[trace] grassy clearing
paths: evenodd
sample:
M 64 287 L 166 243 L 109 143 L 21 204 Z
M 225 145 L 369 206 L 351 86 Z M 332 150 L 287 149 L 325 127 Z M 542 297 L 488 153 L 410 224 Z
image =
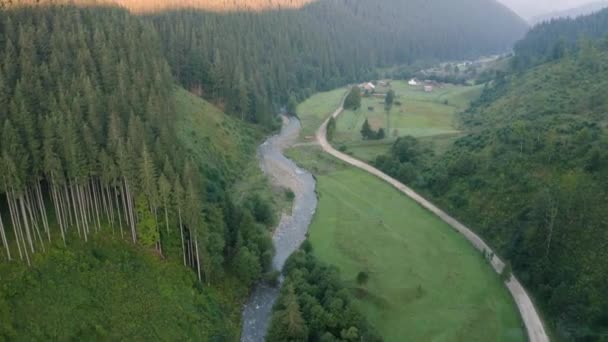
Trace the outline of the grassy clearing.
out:
M 290 212 L 292 201 L 286 194 L 285 189 L 273 187 L 260 169 L 258 161 L 255 157 L 255 149 L 265 137 L 259 129 L 228 116 L 212 104 L 188 92 L 181 88 L 177 88 L 175 96 L 178 110 L 180 114 L 177 125 L 181 142 L 193 159 L 199 162 L 199 166 L 206 176 L 213 180 L 230 184 L 230 189 L 234 199 L 237 203 L 241 203 L 249 197 L 256 194 L 266 201 L 272 204 L 277 222 L 282 212 Z
M 72 231 L 67 248 L 59 240 L 47 245 L 46 252 L 34 254 L 31 267 L 19 262 L 0 263 L 0 277 L 3 281 L 0 291 L 0 303 L 2 322 L 0 333 L 2 340 L 41 341 L 102 340 L 162 340 L 237 341 L 240 333 L 240 317 L 242 304 L 249 291 L 237 280 L 227 275 L 222 281 L 211 286 L 201 286 L 192 270 L 183 266 L 180 259 L 162 259 L 148 249 L 121 239 L 119 235 L 108 234 L 110 227 L 104 227 L 104 232 L 90 234 L 88 243 L 80 239 Z
M 409 135 L 429 141 L 433 141 L 437 138 L 437 152 L 443 151 L 460 132 L 456 129 L 455 118 L 457 113 L 466 109 L 472 100 L 479 96 L 482 89 L 480 86 L 471 87 L 465 86 L 446 85 L 430 93 L 424 92 L 421 86 L 412 87 L 403 81 L 393 81 L 391 85 L 396 94 L 395 104 L 390 113 L 390 130 L 387 134 L 388 138 L 381 141 L 364 141 L 359 133 L 364 121 L 368 119 L 373 129 L 387 128 L 387 116 L 384 110 L 384 99 L 380 97 L 367 97 L 362 99 L 362 107 L 356 111 L 345 111 L 338 121 L 334 141 L 335 146 L 346 146 L 350 153 L 363 160 L 372 160 L 378 155 L 386 152 L 394 140 L 398 137 Z M 388 88 L 378 88 L 378 92 L 387 92 Z
M 234 178 L 240 175 L 243 167 L 250 161 L 258 142 L 263 137 L 253 127 L 232 118 L 210 103 L 196 96 L 181 88 L 176 88 L 175 97 L 177 110 L 180 114 L 177 119 L 178 136 L 188 155 L 198 162 L 201 169 L 209 177 L 218 177 L 225 174 L 230 178 Z
M 289 151 L 289 156 L 316 174 L 320 200 L 317 212 L 310 229 L 310 239 L 316 256 L 321 260 L 340 267 L 343 277 L 358 296 L 357 304 L 379 330 L 387 341 L 524 341 L 525 337 L 517 311 L 506 289 L 480 254 L 460 235 L 440 220 L 388 185 L 372 176 L 338 162 L 326 155 L 317 147 L 299 147 Z M 354 278 L 361 271 L 369 272 L 370 278 L 366 286 L 358 289 Z
M 314 95 L 297 106 L 297 112 L 302 124 L 301 141 L 307 141 L 314 140 L 315 133 L 325 119 L 338 108 L 341 100 L 347 90 L 346 88 L 340 88 L 327 92 L 319 93 Z

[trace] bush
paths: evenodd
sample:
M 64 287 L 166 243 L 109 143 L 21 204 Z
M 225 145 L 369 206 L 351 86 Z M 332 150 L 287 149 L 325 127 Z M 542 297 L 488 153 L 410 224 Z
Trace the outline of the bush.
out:
M 367 272 L 363 271 L 362 271 L 358 273 L 356 278 L 357 284 L 359 284 L 361 286 L 366 285 L 369 279 L 369 275 Z
M 285 192 L 285 198 L 289 201 L 291 202 L 294 201 L 295 197 L 295 193 L 290 189 L 286 189 Z
M 259 279 L 261 274 L 261 268 L 260 263 L 257 257 L 246 247 L 243 247 L 239 249 L 233 261 L 233 268 L 238 278 L 248 287 L 249 287 Z
M 344 102 L 344 109 L 355 110 L 357 110 L 361 105 L 361 91 L 359 87 L 355 86 L 354 86 L 349 93 L 346 98 Z
M 268 286 L 275 287 L 279 285 L 279 278 L 281 274 L 279 271 L 272 271 L 264 274 L 262 279 Z
M 328 141 L 332 141 L 333 139 L 336 128 L 336 122 L 334 118 L 333 117 L 329 119 L 327 126 L 326 134 L 327 138 Z
M 256 221 L 265 225 L 269 227 L 273 226 L 275 222 L 275 218 L 272 206 L 271 205 L 268 200 L 264 199 L 258 194 L 256 194 L 249 199 L 249 206 Z

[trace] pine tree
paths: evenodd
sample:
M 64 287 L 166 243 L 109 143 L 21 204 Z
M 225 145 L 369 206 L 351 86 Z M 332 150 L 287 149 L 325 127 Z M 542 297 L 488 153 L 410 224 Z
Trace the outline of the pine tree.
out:
M 362 136 L 364 140 L 371 139 L 374 134 L 374 133 L 370 126 L 367 117 L 362 126 L 361 133 Z
M 302 316 L 297 298 L 293 285 L 287 283 L 285 290 L 286 294 L 284 297 L 283 303 L 281 303 L 282 309 L 275 312 L 273 316 L 272 324 L 269 329 L 267 337 L 267 340 L 271 342 L 288 341 L 308 341 L 308 329 Z

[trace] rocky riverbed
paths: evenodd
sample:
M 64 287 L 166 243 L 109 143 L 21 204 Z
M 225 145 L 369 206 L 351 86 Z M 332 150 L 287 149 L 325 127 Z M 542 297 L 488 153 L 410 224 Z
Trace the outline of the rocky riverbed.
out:
M 300 131 L 300 122 L 294 118 L 284 118 L 284 123 L 280 133 L 266 140 L 258 149 L 258 156 L 261 168 L 270 179 L 274 186 L 291 189 L 295 195 L 293 207 L 291 215 L 283 215 L 273 235 L 273 242 L 276 253 L 273 260 L 273 269 L 282 270 L 284 264 L 287 259 L 304 241 L 317 205 L 317 199 L 315 191 L 316 183 L 313 176 L 307 171 L 300 168 L 292 161 L 283 155 L 283 151 L 294 144 Z M 256 288 L 244 308 L 243 313 L 243 325 L 241 337 L 242 342 L 262 342 L 269 325 L 273 306 L 279 294 L 279 289 L 260 284 Z

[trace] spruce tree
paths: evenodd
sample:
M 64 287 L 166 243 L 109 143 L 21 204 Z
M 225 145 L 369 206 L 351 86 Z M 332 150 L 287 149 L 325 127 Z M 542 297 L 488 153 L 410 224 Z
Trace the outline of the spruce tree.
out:
M 366 118 L 362 126 L 361 131 L 360 131 L 363 138 L 365 140 L 371 139 L 373 137 L 374 133 L 370 126 L 367 118 Z

